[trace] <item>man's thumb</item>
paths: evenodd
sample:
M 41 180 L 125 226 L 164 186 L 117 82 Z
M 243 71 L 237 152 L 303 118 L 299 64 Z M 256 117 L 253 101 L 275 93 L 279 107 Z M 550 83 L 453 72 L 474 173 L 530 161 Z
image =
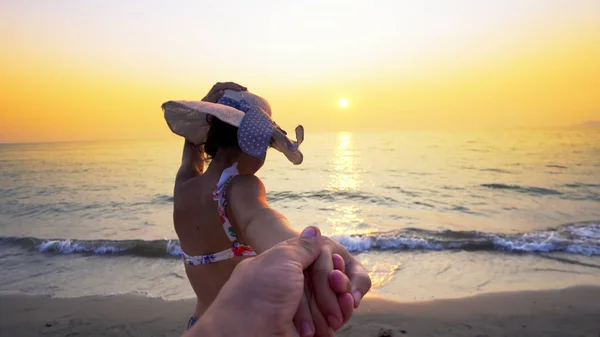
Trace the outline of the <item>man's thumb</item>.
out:
M 299 237 L 294 240 L 291 240 L 290 244 L 294 252 L 295 258 L 302 266 L 304 270 L 315 261 L 321 252 L 321 233 L 318 227 L 310 226 L 304 229 Z

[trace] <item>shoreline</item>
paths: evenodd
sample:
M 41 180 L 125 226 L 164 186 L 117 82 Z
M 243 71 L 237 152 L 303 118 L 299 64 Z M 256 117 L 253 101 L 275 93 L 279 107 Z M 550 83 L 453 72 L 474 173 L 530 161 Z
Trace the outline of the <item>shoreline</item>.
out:
M 591 336 L 596 337 L 600 335 L 600 286 L 578 286 L 557 290 L 504 292 L 477 295 L 470 297 L 411 302 L 397 302 L 374 296 L 367 296 L 354 316 L 336 335 L 344 337 L 423 336 Z M 28 295 L 4 294 L 0 297 L 0 335 L 7 336 L 181 336 L 194 305 L 194 300 L 167 301 L 160 299 L 129 295 L 96 296 L 75 298 L 55 298 Z

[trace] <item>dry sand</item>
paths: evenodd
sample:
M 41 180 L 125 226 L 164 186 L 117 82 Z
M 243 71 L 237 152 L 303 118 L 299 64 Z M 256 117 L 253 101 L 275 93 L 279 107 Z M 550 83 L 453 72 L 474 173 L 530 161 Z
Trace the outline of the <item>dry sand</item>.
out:
M 364 300 L 360 309 L 346 326 L 339 331 L 337 336 L 357 337 L 394 336 L 581 336 L 600 337 L 600 287 L 576 287 L 554 291 L 524 292 L 506 292 L 459 299 L 439 300 L 428 302 L 398 303 L 371 297 Z M 179 336 L 185 328 L 188 316 L 193 307 L 193 301 L 167 301 L 129 296 L 95 297 L 64 299 L 16 295 L 1 295 L 0 300 L 0 336 Z

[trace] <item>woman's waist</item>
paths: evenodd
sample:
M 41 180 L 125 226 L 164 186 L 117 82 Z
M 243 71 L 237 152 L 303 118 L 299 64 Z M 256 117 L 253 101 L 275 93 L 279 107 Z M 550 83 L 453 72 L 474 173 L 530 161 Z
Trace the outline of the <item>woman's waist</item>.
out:
M 218 248 L 217 249 L 213 243 L 210 248 L 206 247 L 201 247 L 204 249 L 198 249 L 202 246 L 198 244 L 193 246 L 194 249 L 191 251 L 181 243 L 181 255 L 182 259 L 186 265 L 195 266 L 215 263 L 230 260 L 239 257 L 247 257 L 256 255 L 250 246 L 233 240 L 233 242 L 225 243 Z
M 194 291 L 199 302 L 204 304 L 208 302 L 208 306 L 216 296 L 224 284 L 228 281 L 236 266 L 243 258 L 235 258 L 208 264 L 192 266 L 190 265 L 185 265 L 186 274 L 191 286 Z

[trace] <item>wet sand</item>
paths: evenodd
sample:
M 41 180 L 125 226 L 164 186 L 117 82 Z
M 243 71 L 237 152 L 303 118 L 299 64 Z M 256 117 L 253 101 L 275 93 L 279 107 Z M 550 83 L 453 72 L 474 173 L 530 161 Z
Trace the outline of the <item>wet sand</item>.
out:
M 583 336 L 600 337 L 600 287 L 574 287 L 556 291 L 508 292 L 489 294 L 465 298 L 404 303 L 389 301 L 374 297 L 366 298 L 349 323 L 338 332 L 336 336 L 357 337 L 412 336 Z M 185 328 L 188 317 L 193 307 L 193 301 L 168 301 L 132 296 L 89 297 L 69 299 L 56 299 L 45 297 L 17 295 L 0 295 L 0 336 L 179 336 Z

